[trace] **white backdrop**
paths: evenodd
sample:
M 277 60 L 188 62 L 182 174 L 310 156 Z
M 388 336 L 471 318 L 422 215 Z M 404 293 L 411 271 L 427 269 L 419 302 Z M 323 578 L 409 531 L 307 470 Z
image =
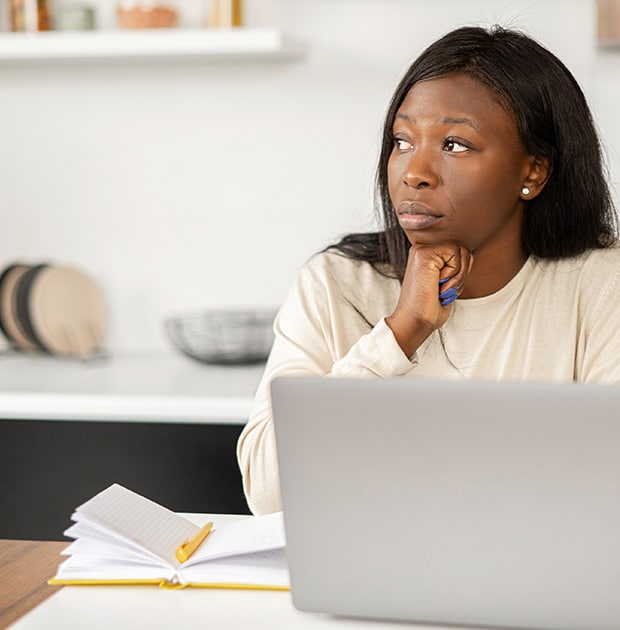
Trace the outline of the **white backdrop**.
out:
M 49 261 L 77 264 L 102 285 L 108 303 L 110 323 L 106 345 L 113 351 L 146 351 L 168 347 L 161 323 L 165 316 L 207 308 L 279 305 L 297 268 L 314 252 L 343 233 L 372 226 L 372 187 L 382 117 L 394 86 L 409 62 L 431 41 L 449 29 L 463 24 L 499 22 L 526 30 L 551 48 L 572 69 L 588 95 L 604 139 L 614 184 L 620 173 L 620 122 L 615 111 L 620 100 L 620 51 L 602 52 L 595 47 L 595 0 L 247 0 L 247 21 L 253 25 L 275 25 L 307 45 L 306 57 L 299 61 L 260 63 L 145 62 L 0 65 L 0 263 Z M 186 26 L 199 26 L 203 5 L 196 0 L 178 0 Z M 98 0 L 101 27 L 112 28 L 114 1 Z

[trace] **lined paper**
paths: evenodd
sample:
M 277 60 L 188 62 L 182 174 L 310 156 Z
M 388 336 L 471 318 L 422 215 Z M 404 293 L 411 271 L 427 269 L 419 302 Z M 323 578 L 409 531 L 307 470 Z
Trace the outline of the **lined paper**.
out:
M 286 543 L 285 539 L 283 517 L 282 512 L 276 513 L 239 521 L 231 524 L 222 529 L 214 529 L 203 546 L 185 563 L 186 567 L 217 558 L 243 554 L 261 552 L 284 548 Z
M 174 567 L 181 565 L 174 555 L 178 547 L 198 532 L 200 528 L 191 522 L 158 504 L 117 484 L 114 484 L 77 508 L 74 518 L 79 522 L 82 517 L 94 524 L 104 527 L 108 530 L 144 548 Z

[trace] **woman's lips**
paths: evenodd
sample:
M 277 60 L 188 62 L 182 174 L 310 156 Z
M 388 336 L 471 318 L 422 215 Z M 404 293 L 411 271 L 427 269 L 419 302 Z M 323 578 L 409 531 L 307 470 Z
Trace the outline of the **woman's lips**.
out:
M 442 215 L 435 215 L 431 209 L 421 204 L 405 202 L 399 205 L 397 213 L 399 223 L 404 230 L 422 230 L 430 227 L 442 219 Z

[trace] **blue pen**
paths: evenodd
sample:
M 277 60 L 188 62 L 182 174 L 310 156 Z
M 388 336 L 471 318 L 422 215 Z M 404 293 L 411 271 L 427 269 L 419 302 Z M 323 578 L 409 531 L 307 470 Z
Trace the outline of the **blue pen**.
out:
M 447 306 L 452 303 L 457 299 L 457 291 L 455 287 L 451 288 L 439 293 L 438 297 L 442 306 Z M 440 280 L 439 283 L 439 287 L 441 290 L 442 285 L 452 278 L 448 277 Z

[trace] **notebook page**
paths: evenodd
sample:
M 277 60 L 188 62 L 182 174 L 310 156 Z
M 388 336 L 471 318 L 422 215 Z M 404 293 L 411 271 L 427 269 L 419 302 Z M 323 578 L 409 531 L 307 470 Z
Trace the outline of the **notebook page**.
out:
M 170 568 L 169 563 L 153 555 L 142 552 L 136 548 L 116 540 L 108 542 L 101 539 L 85 539 L 81 538 L 76 540 L 67 548 L 60 555 L 76 555 L 83 559 L 89 559 L 90 562 L 95 563 L 97 558 L 105 558 L 106 560 L 115 561 L 119 566 L 126 562 L 138 562 L 151 565 Z
M 282 512 L 260 516 L 256 516 L 241 520 L 228 525 L 221 529 L 215 528 L 205 542 L 185 564 L 186 567 L 215 558 L 254 553 L 258 552 L 284 548 L 286 544 Z
M 136 562 L 126 562 L 121 565 L 111 560 L 99 557 L 94 563 L 90 557 L 86 562 L 79 556 L 71 556 L 58 567 L 56 578 L 60 580 L 95 580 L 100 581 L 107 580 L 111 581 L 128 580 L 172 580 L 175 575 L 175 569 L 164 566 L 159 567 L 146 565 Z
M 189 521 L 160 505 L 117 484 L 114 484 L 76 509 L 76 519 L 79 519 L 81 514 L 94 523 L 107 529 L 109 533 L 119 535 L 137 544 L 176 567 L 180 564 L 175 556 L 176 549 L 184 542 L 195 535 L 201 529 Z
M 102 542 L 110 545 L 114 545 L 117 549 L 116 553 L 128 553 L 139 554 L 142 558 L 146 555 L 159 564 L 163 562 L 159 557 L 136 544 L 117 534 L 110 534 L 108 530 L 89 521 L 84 515 L 79 515 L 79 522 L 76 522 L 64 532 L 65 536 L 75 539 L 74 543 L 77 542 L 85 543 L 84 552 L 95 548 L 98 543 Z M 62 552 L 62 555 L 69 555 L 69 550 L 73 549 L 73 544 Z
M 283 587 L 290 587 L 290 580 L 284 548 L 238 556 L 218 559 L 178 570 L 180 583 L 207 584 L 237 584 Z

